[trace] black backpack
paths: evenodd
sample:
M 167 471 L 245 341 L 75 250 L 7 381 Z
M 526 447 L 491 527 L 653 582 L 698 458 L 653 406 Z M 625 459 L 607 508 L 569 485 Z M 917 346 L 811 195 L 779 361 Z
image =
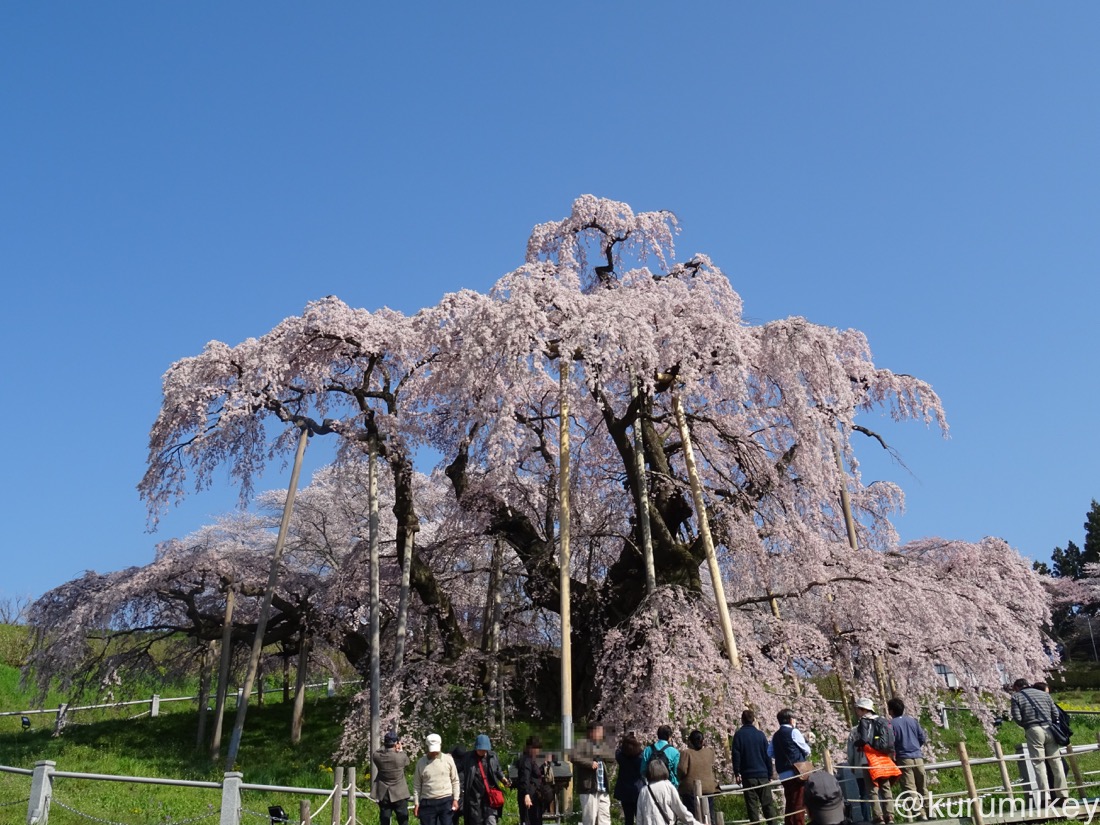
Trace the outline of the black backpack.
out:
M 649 761 L 660 761 L 664 766 L 671 779 L 672 775 L 671 765 L 668 757 L 664 750 L 670 746 L 668 742 L 664 746 L 658 747 L 655 743 L 652 747 L 652 753 Z
M 894 736 L 891 723 L 883 716 L 875 716 L 872 721 L 872 741 L 868 743 L 872 748 L 884 754 L 893 757 L 895 748 Z

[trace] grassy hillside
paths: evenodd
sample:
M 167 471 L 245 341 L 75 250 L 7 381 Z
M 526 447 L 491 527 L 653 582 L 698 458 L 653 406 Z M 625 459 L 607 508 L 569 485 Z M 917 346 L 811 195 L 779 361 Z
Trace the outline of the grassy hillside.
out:
M 167 705 L 159 718 L 120 719 L 71 724 L 58 739 L 46 728 L 26 732 L 6 729 L 0 733 L 0 764 L 31 769 L 37 760 L 55 760 L 58 770 L 121 775 L 220 781 L 224 768 L 195 750 L 196 716 L 194 706 Z M 281 703 L 250 707 L 237 767 L 250 783 L 324 788 L 332 786 L 331 755 L 341 733 L 339 722 L 346 712 L 346 699 L 322 697 L 308 701 L 302 743 L 292 747 L 289 742 L 291 705 Z M 62 779 L 55 782 L 55 801 L 111 821 L 126 823 L 158 823 L 198 816 L 221 805 L 218 791 Z M 5 821 L 3 805 L 28 797 L 29 777 L 0 773 L 0 821 Z M 269 804 L 281 804 L 288 810 L 297 811 L 297 799 L 284 794 L 261 798 L 256 792 L 246 793 L 245 807 L 264 814 Z M 89 821 L 62 808 L 51 811 L 50 823 Z M 232 725 L 232 714 L 228 715 L 227 728 Z

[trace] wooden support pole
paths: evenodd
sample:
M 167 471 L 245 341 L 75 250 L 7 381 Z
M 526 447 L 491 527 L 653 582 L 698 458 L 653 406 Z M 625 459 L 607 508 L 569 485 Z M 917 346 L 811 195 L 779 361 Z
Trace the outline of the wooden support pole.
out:
M 269 575 L 257 624 L 245 680 L 230 739 L 226 762 L 226 771 L 233 771 L 239 749 L 248 707 L 249 697 L 254 685 L 259 669 L 264 637 L 279 573 L 280 561 L 286 542 L 303 459 L 310 432 L 308 428 L 302 427 L 290 478 L 279 530 L 270 566 Z
M 217 758 L 219 754 L 223 727 L 225 706 L 227 700 L 228 680 L 232 647 L 232 623 L 235 601 L 235 587 L 231 582 L 227 589 L 221 646 L 215 709 L 214 728 L 209 750 L 209 755 L 212 760 Z
M 710 529 L 701 482 L 698 475 L 690 433 L 681 401 L 678 395 L 674 394 L 671 400 L 673 411 L 679 428 L 686 467 L 690 484 L 700 532 L 706 554 L 718 612 L 728 657 L 731 663 L 738 671 L 742 668 L 732 626 L 729 610 L 724 591 L 724 586 Z
M 368 504 L 369 508 L 368 531 L 370 587 L 369 592 L 370 671 L 369 704 L 370 718 L 369 722 L 370 752 L 372 756 L 380 746 L 380 593 L 379 525 L 380 521 L 377 460 L 378 446 L 373 437 L 368 444 Z
M 332 798 L 332 807 L 331 809 L 332 817 L 331 821 L 332 825 L 343 825 L 342 808 L 344 769 L 341 765 L 334 768 L 334 790 Z
M 559 363 L 560 377 L 559 418 L 559 574 L 561 637 L 561 693 L 562 757 L 568 766 L 573 744 L 571 626 L 571 559 L 570 538 L 571 522 L 570 499 L 570 433 L 568 392 L 570 381 L 570 371 L 567 359 L 563 354 Z M 572 782 L 565 788 L 562 810 L 563 814 L 571 814 L 573 809 Z
M 981 804 L 968 755 L 965 742 L 958 742 L 958 748 L 959 756 L 964 775 L 967 793 L 972 805 L 971 816 L 974 825 L 984 825 Z
M 823 749 L 823 763 L 825 771 L 830 774 L 835 774 L 835 770 L 832 756 L 830 751 L 827 747 Z
M 1011 795 L 1013 790 L 1006 760 L 1004 756 L 1003 749 L 999 741 L 993 740 L 993 746 L 995 755 L 999 767 L 1002 785 L 1006 793 Z
M 702 784 L 700 780 L 695 779 L 693 791 L 696 816 L 696 819 L 705 823 L 709 823 L 709 817 L 706 812 L 705 803 L 702 790 Z
M 312 825 L 311 804 L 307 798 L 306 800 L 300 800 L 300 809 L 299 818 L 302 825 Z
M 349 766 L 347 770 L 348 776 L 347 806 L 348 814 L 348 822 L 353 823 L 358 823 L 356 812 L 357 805 L 356 770 L 355 766 Z

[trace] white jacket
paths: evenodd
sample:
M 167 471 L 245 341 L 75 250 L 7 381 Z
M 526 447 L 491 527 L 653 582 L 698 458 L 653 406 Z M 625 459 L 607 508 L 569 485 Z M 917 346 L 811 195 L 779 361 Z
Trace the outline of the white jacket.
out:
M 641 787 L 638 799 L 636 825 L 673 825 L 677 822 L 687 825 L 699 825 L 683 803 L 675 786 L 667 779 Z

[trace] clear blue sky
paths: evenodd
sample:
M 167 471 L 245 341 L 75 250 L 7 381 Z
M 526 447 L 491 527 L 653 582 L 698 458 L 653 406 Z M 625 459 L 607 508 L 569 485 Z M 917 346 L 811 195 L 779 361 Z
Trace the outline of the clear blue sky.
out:
M 624 200 L 638 209 L 671 209 L 682 219 L 681 256 L 705 251 L 727 272 L 755 322 L 801 314 L 818 323 L 865 330 L 879 365 L 924 377 L 942 394 L 953 430 L 948 441 L 916 424 L 889 431 L 908 467 L 874 459 L 868 442 L 866 476 L 895 478 L 909 494 L 901 537 L 999 535 L 1031 557 L 1080 538 L 1089 501 L 1100 497 L 1096 322 L 1100 252 L 1100 5 L 1093 3 L 324 3 L 17 3 L 0 4 L 0 271 L 3 277 L 3 567 L 0 596 L 36 595 L 90 568 L 105 571 L 151 560 L 155 541 L 188 532 L 231 504 L 224 490 L 191 498 L 150 536 L 136 491 L 165 368 L 214 339 L 237 344 L 330 293 L 358 306 L 414 311 L 461 287 L 484 290 L 521 261 L 531 225 L 564 216 L 582 192 Z

